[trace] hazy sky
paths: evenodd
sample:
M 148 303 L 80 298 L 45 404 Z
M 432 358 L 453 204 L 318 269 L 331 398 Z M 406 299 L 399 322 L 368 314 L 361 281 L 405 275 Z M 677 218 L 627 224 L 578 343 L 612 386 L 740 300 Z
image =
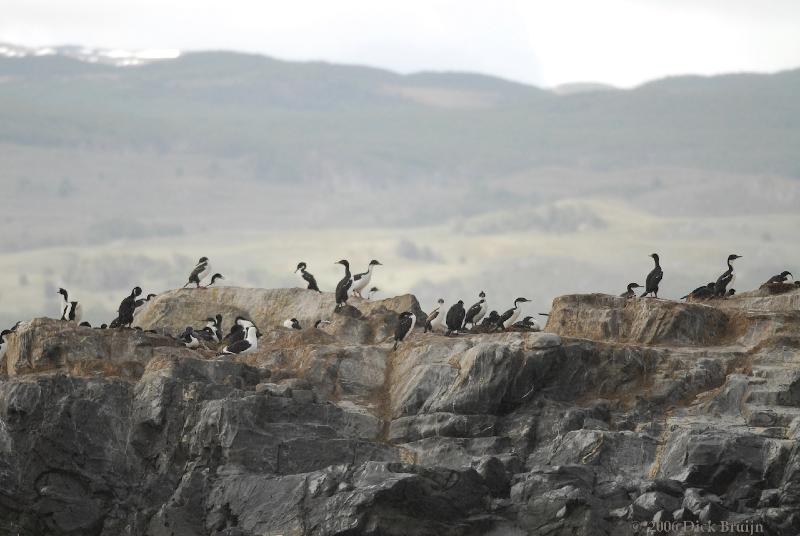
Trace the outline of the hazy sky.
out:
M 461 0 L 302 0 L 282 1 L 258 0 L 4 0 L 0 20 L 0 41 L 31 45 L 72 44 L 127 48 L 230 49 L 258 52 L 286 59 L 315 59 L 380 66 L 403 72 L 428 69 L 477 71 L 546 86 L 575 81 L 598 81 L 627 86 L 670 74 L 696 73 L 703 74 L 748 70 L 769 71 L 800 66 L 800 0 L 497 0 L 491 1 Z

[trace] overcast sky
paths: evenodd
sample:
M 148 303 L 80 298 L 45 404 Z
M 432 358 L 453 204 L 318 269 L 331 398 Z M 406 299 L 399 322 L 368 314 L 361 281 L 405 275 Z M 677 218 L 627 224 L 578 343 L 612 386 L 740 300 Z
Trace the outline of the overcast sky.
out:
M 285 59 L 314 59 L 372 65 L 404 72 L 430 69 L 475 71 L 546 86 L 578 81 L 598 81 L 626 87 L 671 74 L 777 70 L 800 66 L 800 0 L 485 0 L 286 0 L 5 0 L 0 19 L 0 41 L 29 45 L 75 44 L 125 48 L 227 49 L 257 52 Z

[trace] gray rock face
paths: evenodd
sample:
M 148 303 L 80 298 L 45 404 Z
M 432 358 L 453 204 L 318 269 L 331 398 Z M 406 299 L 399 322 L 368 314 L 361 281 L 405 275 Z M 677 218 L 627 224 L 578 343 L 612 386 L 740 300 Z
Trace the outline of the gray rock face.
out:
M 0 367 L 0 534 L 126 536 L 379 535 L 627 535 L 634 521 L 684 521 L 760 523 L 768 535 L 795 536 L 800 528 L 800 317 L 792 307 L 794 291 L 738 297 L 706 305 L 574 295 L 557 300 L 546 333 L 515 332 L 447 337 L 415 330 L 393 353 L 391 338 L 398 310 L 420 310 L 411 296 L 375 302 L 358 301 L 334 316 L 332 296 L 303 290 L 212 289 L 170 291 L 152 301 L 136 316 L 139 327 L 174 333 L 217 313 L 250 316 L 263 332 L 256 353 L 219 357 L 214 349 L 188 350 L 169 337 L 130 329 L 94 330 L 42 318 L 20 326 Z M 293 316 L 306 326 L 325 313 L 333 322 L 322 329 L 287 330 L 279 324 Z

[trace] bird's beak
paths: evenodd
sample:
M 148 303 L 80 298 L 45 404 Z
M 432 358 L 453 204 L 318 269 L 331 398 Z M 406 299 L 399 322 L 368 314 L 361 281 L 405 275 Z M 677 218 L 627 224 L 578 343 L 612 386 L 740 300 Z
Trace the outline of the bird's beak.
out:
M 299 270 L 299 266 L 294 272 L 295 273 Z

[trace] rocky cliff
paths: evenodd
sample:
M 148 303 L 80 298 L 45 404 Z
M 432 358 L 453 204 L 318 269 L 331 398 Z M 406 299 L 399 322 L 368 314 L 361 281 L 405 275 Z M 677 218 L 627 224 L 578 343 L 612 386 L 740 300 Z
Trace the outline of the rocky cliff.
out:
M 800 534 L 800 289 L 778 294 L 756 292 L 717 302 L 684 304 L 652 299 L 627 300 L 603 295 L 564 296 L 556 300 L 545 332 L 445 336 L 416 331 L 393 353 L 391 339 L 398 310 L 423 314 L 412 295 L 374 302 L 360 301 L 334 315 L 332 296 L 299 289 L 271 290 L 224 288 L 173 291 L 157 297 L 137 314 L 136 324 L 145 330 L 96 330 L 45 319 L 23 323 L 11 338 L 0 372 L 0 534 L 43 535 L 263 536 L 268 535 L 623 535 L 644 533 L 642 522 L 673 520 L 734 523 L 779 536 Z M 253 318 L 262 333 L 257 353 L 219 358 L 213 349 L 184 349 L 169 336 L 218 312 L 225 315 L 225 328 L 238 313 Z M 297 317 L 305 328 L 299 331 L 279 327 L 287 317 Z M 318 330 L 310 326 L 320 318 L 333 321 Z

